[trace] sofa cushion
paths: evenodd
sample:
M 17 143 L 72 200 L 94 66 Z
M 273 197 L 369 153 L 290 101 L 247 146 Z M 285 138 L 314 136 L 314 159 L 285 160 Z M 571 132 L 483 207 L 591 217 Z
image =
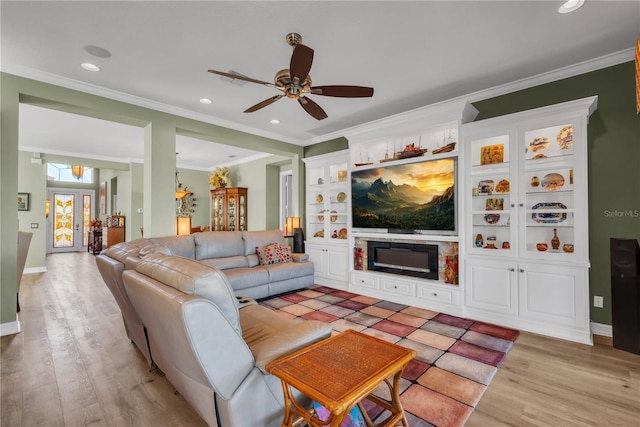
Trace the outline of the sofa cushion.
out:
M 244 243 L 244 255 L 248 256 L 256 253 L 256 247 L 262 247 L 273 243 L 277 243 L 282 246 L 284 246 L 285 242 L 283 237 L 281 231 L 276 229 L 277 230 L 251 231 L 243 231 L 242 235 Z
M 122 242 L 111 246 L 107 248 L 104 252 L 104 254 L 124 264 L 127 257 L 132 256 L 139 256 L 140 250 L 147 246 L 151 243 L 146 239 L 138 239 L 128 242 Z
M 257 266 L 259 267 L 243 268 L 236 268 L 224 270 L 224 274 L 227 278 L 231 286 L 234 291 L 239 291 L 243 289 L 250 288 L 262 285 L 265 285 L 269 283 L 269 273 L 263 266 Z
M 265 366 L 270 362 L 330 336 L 332 327 L 327 323 L 311 320 L 291 319 L 262 306 L 255 305 L 245 307 L 240 310 L 240 321 L 242 329 L 242 336 L 254 356 L 257 367 L 266 374 Z
M 137 271 L 181 292 L 186 294 L 198 296 L 209 300 L 216 304 L 225 317 L 236 330 L 240 332 L 237 303 L 235 295 L 225 276 L 218 270 L 195 260 L 176 256 L 168 256 L 161 254 L 150 254 L 138 261 L 136 267 Z
M 200 260 L 206 259 L 231 257 L 244 255 L 243 250 L 244 250 L 242 232 L 236 231 L 215 231 L 213 232 L 206 232 L 194 234 L 195 252 L 195 259 Z
M 138 256 L 142 258 L 150 254 L 155 253 L 161 254 L 169 256 L 174 255 L 170 248 L 164 245 L 156 243 L 152 243 L 140 249 Z
M 219 269 L 221 270 L 225 270 L 233 268 L 243 268 L 250 267 L 246 256 L 233 256 L 232 257 L 216 258 L 208 259 L 204 259 L 198 260 L 201 262 Z
M 281 263 L 269 265 L 264 267 L 269 273 L 269 282 L 272 283 L 297 278 L 314 274 L 314 266 L 312 262 L 303 262 L 301 263 Z
M 171 236 L 148 239 L 154 243 L 156 243 L 168 247 L 174 255 L 175 255 L 192 259 L 196 259 L 195 252 L 194 235 L 183 235 L 181 236 Z

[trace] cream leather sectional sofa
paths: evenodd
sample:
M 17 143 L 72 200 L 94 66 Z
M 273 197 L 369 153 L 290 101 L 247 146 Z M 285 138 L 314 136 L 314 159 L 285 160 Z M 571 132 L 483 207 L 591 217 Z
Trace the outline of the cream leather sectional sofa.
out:
M 221 270 L 224 274 L 236 296 L 247 297 L 257 299 L 306 287 L 313 284 L 314 269 L 306 254 L 292 254 L 292 262 L 268 265 L 264 266 L 259 264 L 256 249 L 273 243 L 284 245 L 284 238 L 279 230 L 222 232 L 202 232 L 184 236 L 172 236 L 157 238 L 146 238 L 120 243 L 108 248 L 96 257 L 97 266 L 105 283 L 112 293 L 121 310 L 127 335 L 138 347 L 151 366 L 152 360 L 143 323 L 133 308 L 124 288 L 122 276 L 126 269 L 135 269 L 138 261 L 151 253 L 159 253 L 189 258 Z
M 285 245 L 279 230 L 247 232 L 208 232 L 185 236 L 142 239 L 122 243 L 109 248 L 96 257 L 98 269 L 121 309 L 127 335 L 138 347 L 151 366 L 155 365 L 163 371 L 168 379 L 209 425 L 234 426 L 280 426 L 283 414 L 283 397 L 280 382 L 263 369 L 268 362 L 330 336 L 331 326 L 322 322 L 291 319 L 257 304 L 252 298 L 260 298 L 305 287 L 313 283 L 313 265 L 304 254 L 294 254 L 292 262 L 260 266 L 255 248 L 275 243 Z

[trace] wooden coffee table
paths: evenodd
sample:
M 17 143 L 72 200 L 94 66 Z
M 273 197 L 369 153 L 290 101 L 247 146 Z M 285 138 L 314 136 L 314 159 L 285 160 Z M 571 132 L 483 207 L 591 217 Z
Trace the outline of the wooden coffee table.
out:
M 291 426 L 305 421 L 311 426 L 338 426 L 355 405 L 359 406 L 368 425 L 373 425 L 361 404 L 362 399 L 366 398 L 390 411 L 391 414 L 384 425 L 391 426 L 399 422 L 408 427 L 408 423 L 399 399 L 400 380 L 403 370 L 415 355 L 415 351 L 353 330 L 348 330 L 270 363 L 266 367 L 267 371 L 282 380 L 285 404 L 285 412 L 282 426 Z M 324 421 L 316 416 L 315 411 L 306 409 L 296 401 L 292 393 L 292 387 L 327 408 L 331 415 Z M 391 396 L 390 402 L 371 394 L 382 381 L 386 383 L 389 388 Z

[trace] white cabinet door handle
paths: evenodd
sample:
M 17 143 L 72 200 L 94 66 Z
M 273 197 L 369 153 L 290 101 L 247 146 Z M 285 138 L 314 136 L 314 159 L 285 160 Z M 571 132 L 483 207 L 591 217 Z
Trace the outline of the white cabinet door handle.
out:
M 508 271 L 513 272 L 515 271 L 515 268 L 509 268 Z

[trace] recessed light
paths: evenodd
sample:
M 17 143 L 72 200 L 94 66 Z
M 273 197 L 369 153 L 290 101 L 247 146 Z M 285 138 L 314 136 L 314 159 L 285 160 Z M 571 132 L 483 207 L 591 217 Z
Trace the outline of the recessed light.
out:
M 82 63 L 81 66 L 83 69 L 94 72 L 100 71 L 101 69 L 100 67 L 94 64 L 90 63 Z
M 279 124 L 280 122 L 280 121 L 276 119 L 274 119 L 270 120 L 270 123 L 273 124 Z
M 585 2 L 585 0 L 569 0 L 559 7 L 558 12 L 563 14 L 572 12 L 576 10 L 582 6 Z
M 211 100 L 207 98 L 201 98 L 199 101 L 200 103 L 205 104 L 207 105 L 212 103 L 212 100 Z

